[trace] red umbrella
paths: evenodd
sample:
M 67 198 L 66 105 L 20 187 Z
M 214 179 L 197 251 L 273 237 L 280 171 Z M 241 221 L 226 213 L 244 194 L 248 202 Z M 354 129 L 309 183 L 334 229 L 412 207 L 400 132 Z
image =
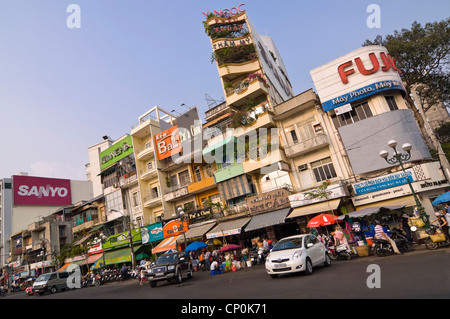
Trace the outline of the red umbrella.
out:
M 321 226 L 326 226 L 334 224 L 337 222 L 337 216 L 329 214 L 321 214 L 317 216 L 316 216 L 311 219 L 307 225 L 307 227 L 311 228 L 315 228 Z
M 236 250 L 241 248 L 241 246 L 233 244 L 230 244 L 226 245 L 219 250 L 219 252 L 223 252 L 231 250 Z

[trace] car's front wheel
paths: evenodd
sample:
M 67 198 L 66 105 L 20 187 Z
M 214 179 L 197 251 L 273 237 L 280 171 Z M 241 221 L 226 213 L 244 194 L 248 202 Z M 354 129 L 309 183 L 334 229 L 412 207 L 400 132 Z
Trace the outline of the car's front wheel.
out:
M 325 257 L 324 264 L 326 266 L 330 266 L 331 264 L 331 259 L 328 253 L 325 253 Z
M 306 260 L 305 270 L 305 274 L 308 275 L 312 274 L 313 270 L 313 268 L 311 260 L 308 257 Z
M 179 270 L 176 276 L 176 283 L 179 284 L 182 282 L 182 277 L 181 270 Z

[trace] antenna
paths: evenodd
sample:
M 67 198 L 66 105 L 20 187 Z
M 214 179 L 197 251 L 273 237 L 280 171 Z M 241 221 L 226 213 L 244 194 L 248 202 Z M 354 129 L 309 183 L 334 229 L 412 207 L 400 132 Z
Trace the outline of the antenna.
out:
M 206 94 L 205 95 L 205 100 L 206 100 L 208 105 L 208 109 L 210 109 L 214 107 L 223 102 L 224 102 L 224 99 L 220 100 L 216 100 L 211 97 L 210 95 Z

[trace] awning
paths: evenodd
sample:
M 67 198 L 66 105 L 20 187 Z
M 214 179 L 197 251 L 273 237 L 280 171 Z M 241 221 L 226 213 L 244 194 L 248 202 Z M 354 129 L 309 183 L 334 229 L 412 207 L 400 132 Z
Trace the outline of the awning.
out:
M 205 148 L 202 153 L 204 154 L 202 155 L 208 155 L 214 150 L 227 144 L 232 141 L 235 142 L 236 138 L 237 137 L 231 136 L 230 136 L 211 146 Z
M 82 263 L 82 265 L 86 265 L 95 263 L 99 258 L 103 256 L 102 252 L 97 254 L 91 255 Z
M 242 175 L 232 178 L 222 182 L 217 183 L 217 186 L 221 200 L 225 201 L 231 199 L 245 195 L 253 192 L 252 190 L 246 174 L 242 174 Z
M 336 210 L 338 207 L 340 203 L 341 199 L 335 199 L 325 202 L 323 202 L 295 208 L 292 212 L 287 218 L 292 218 L 317 213 L 326 212 L 332 210 Z
M 214 238 L 219 238 L 223 236 L 226 236 L 240 234 L 242 229 L 251 219 L 252 218 L 241 218 L 243 219 L 239 219 L 227 222 L 221 223 L 219 224 L 206 234 L 207 239 Z
M 77 241 L 72 245 L 74 246 L 78 246 L 85 243 L 87 241 L 93 236 L 95 235 L 92 233 L 88 233 L 88 234 Z
M 400 206 L 393 206 L 373 207 L 367 207 L 363 209 L 352 212 L 345 215 L 342 215 L 338 217 L 339 220 L 343 220 L 347 215 L 350 218 L 357 218 L 367 216 L 381 212 L 388 212 L 392 210 L 402 209 L 406 206 L 402 205 Z
M 70 262 L 65 264 L 59 269 L 58 270 L 58 271 L 62 271 L 68 267 L 68 266 L 72 264 L 72 262 Z
M 189 230 L 185 233 L 186 239 L 187 240 L 195 240 L 197 239 L 201 241 L 204 234 L 206 233 L 213 228 L 216 224 L 215 222 L 214 222 L 206 224 L 195 227 L 194 225 L 190 225 L 190 226 Z M 184 237 L 182 236 L 181 235 L 177 241 L 180 242 L 184 241 Z
M 131 250 L 128 246 L 127 248 L 124 248 L 112 251 L 109 251 L 104 254 L 105 264 L 107 265 L 111 265 L 120 263 L 131 262 L 132 260 L 131 254 Z
M 270 226 L 279 224 L 284 223 L 287 216 L 293 208 L 288 208 L 282 209 L 274 212 L 266 213 L 254 216 L 246 227 L 245 232 L 263 228 Z
M 96 231 L 104 227 L 104 224 L 102 224 L 100 225 L 94 226 L 90 231 L 89 229 L 89 233 L 95 232 Z
M 162 241 L 153 249 L 152 250 L 152 254 L 154 254 L 164 252 L 172 249 L 176 249 L 177 241 L 178 237 L 179 238 L 184 236 L 182 235 L 178 236 L 175 236 L 166 238 Z
M 369 204 L 358 206 L 356 208 L 357 211 L 369 207 L 377 207 L 398 206 L 408 206 L 412 207 L 416 206 L 416 203 L 413 195 L 409 195 L 407 196 L 399 197 L 387 200 L 380 201 L 371 203 Z

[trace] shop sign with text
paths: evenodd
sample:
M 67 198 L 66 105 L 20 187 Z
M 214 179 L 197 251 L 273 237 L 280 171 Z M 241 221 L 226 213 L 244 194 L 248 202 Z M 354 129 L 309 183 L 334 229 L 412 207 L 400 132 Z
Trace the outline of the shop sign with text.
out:
M 289 197 L 291 194 L 288 190 L 284 189 L 280 189 L 249 197 L 247 200 L 247 205 L 251 213 L 257 213 L 261 212 L 278 210 L 284 208 L 290 207 Z
M 45 178 L 29 176 L 15 175 L 13 179 L 14 205 L 25 205 L 48 206 L 63 206 L 72 204 L 71 189 L 71 185 L 70 180 L 64 179 Z
M 163 226 L 164 238 L 166 238 L 180 235 L 187 231 L 189 228 L 188 229 L 188 224 L 186 221 L 182 223 L 179 219 L 175 219 L 177 220 L 172 220 Z
M 178 126 L 174 126 L 166 130 L 155 135 L 155 142 L 158 158 L 158 160 L 162 160 L 182 151 L 182 145 L 181 147 L 180 137 L 178 133 Z

